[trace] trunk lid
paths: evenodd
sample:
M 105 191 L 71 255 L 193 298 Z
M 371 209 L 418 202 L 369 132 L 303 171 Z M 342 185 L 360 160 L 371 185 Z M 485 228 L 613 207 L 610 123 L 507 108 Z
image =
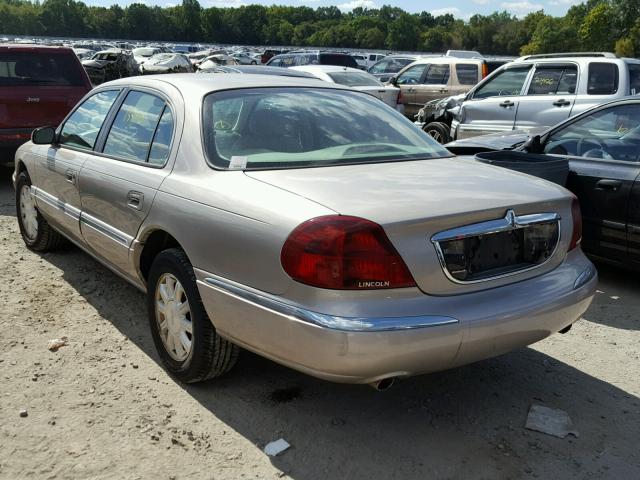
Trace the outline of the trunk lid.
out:
M 8 128 L 35 128 L 46 125 L 57 126 L 76 103 L 83 97 L 87 90 L 87 88 L 46 86 L 35 87 L 31 86 L 5 87 L 0 86 L 0 125 L 0 129 Z
M 483 164 L 470 159 L 451 158 L 444 159 L 288 170 L 247 171 L 248 176 L 312 200 L 341 214 L 362 217 L 380 224 L 405 261 L 419 287 L 426 293 L 438 295 L 449 295 L 481 290 L 519 281 L 547 272 L 556 267 L 564 258 L 571 235 L 571 197 L 566 189 L 540 179 L 501 168 Z M 451 280 L 442 268 L 436 247 L 431 238 L 438 233 L 477 223 L 504 220 L 510 209 L 517 216 L 545 213 L 557 213 L 560 217 L 560 240 L 552 256 L 540 266 L 475 283 L 461 284 Z
M 399 93 L 400 89 L 395 87 L 379 86 L 360 86 L 356 89 L 365 92 L 378 98 L 384 102 L 388 105 L 394 108 L 396 107 Z

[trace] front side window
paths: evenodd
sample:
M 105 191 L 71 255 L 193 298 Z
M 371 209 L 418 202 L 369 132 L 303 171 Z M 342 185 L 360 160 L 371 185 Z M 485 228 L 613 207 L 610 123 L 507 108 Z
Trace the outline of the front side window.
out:
M 619 105 L 590 114 L 553 133 L 545 144 L 545 153 L 593 158 L 599 158 L 632 161 L 637 161 L 640 151 L 640 111 L 636 105 Z
M 500 96 L 511 96 L 520 95 L 531 66 L 523 68 L 514 68 L 506 69 L 492 77 L 475 91 L 473 98 L 478 99 Z
M 397 85 L 414 85 L 420 83 L 424 73 L 428 65 L 422 64 L 418 64 L 420 65 L 415 65 L 408 68 L 399 75 L 397 79 Z
M 604 63 L 592 62 L 588 68 L 588 76 L 587 93 L 591 95 L 610 95 L 615 94 L 618 90 L 618 65 L 611 63 Z
M 448 64 L 431 64 L 427 72 L 423 83 L 427 85 L 444 85 L 448 84 L 450 73 L 450 68 Z
M 475 64 L 455 64 L 456 74 L 458 78 L 458 82 L 462 85 L 475 85 L 478 81 L 478 66 Z
M 534 73 L 526 95 L 544 95 L 567 94 L 575 94 L 577 78 L 577 69 L 575 65 L 570 65 L 566 66 L 547 66 L 537 67 Z
M 104 146 L 103 153 L 138 162 L 146 162 L 148 157 L 153 138 L 165 108 L 165 102 L 157 96 L 137 91 L 130 91 L 127 96 L 116 116 Z
M 94 148 L 95 143 L 103 123 L 109 111 L 113 105 L 120 91 L 118 90 L 110 90 L 97 93 L 87 99 L 72 113 L 63 126 L 61 131 L 59 143 L 63 145 L 71 146 L 90 150 Z
M 377 99 L 367 94 L 351 91 L 311 88 L 262 88 L 224 91 L 211 94 L 205 98 L 203 110 L 203 123 L 205 146 L 209 163 L 218 168 L 268 169 L 425 159 L 450 156 L 451 154 L 396 111 L 390 109 Z

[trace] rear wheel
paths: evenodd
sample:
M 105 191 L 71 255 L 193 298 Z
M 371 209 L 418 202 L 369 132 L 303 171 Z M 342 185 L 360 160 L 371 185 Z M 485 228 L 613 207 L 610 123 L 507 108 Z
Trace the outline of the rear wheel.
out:
M 28 172 L 24 171 L 19 174 L 16 184 L 16 206 L 18 222 L 21 235 L 24 242 L 29 249 L 40 252 L 44 252 L 56 249 L 64 243 L 65 239 L 58 232 L 53 229 L 37 209 L 33 198 L 31 181 Z
M 218 335 L 205 310 L 199 294 L 193 269 L 185 253 L 179 249 L 169 249 L 160 253 L 154 260 L 149 274 L 147 290 L 147 300 L 149 321 L 155 345 L 166 368 L 182 381 L 189 383 L 197 382 L 220 376 L 229 371 L 236 363 L 239 351 L 238 347 Z
M 449 126 L 442 122 L 431 122 L 423 127 L 423 131 L 424 131 L 440 144 L 444 144 L 450 142 L 449 130 Z

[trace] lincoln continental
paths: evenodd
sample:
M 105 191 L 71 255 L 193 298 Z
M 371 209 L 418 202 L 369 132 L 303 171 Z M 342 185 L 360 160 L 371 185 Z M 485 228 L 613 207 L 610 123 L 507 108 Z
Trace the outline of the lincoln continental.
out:
M 456 157 L 391 108 L 370 95 L 318 80 L 280 76 L 177 74 L 119 79 L 102 85 L 87 94 L 59 126 L 38 128 L 16 154 L 14 181 L 20 231 L 26 247 L 41 253 L 70 241 L 146 294 L 150 331 L 165 367 L 183 382 L 196 382 L 220 376 L 232 369 L 241 347 L 318 378 L 345 383 L 368 383 L 384 389 L 396 379 L 451 368 L 505 353 L 567 330 L 590 306 L 597 280 L 597 271 L 581 251 L 581 214 L 575 196 L 560 186 L 520 173 Z

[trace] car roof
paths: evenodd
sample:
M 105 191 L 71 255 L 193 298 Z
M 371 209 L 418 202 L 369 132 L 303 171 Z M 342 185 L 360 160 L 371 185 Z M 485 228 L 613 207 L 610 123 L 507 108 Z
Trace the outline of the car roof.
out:
M 191 73 L 171 74 L 130 77 L 115 80 L 101 84 L 100 88 L 114 86 L 160 88 L 170 85 L 179 90 L 186 97 L 201 97 L 211 92 L 234 89 L 278 87 L 306 87 L 351 90 L 347 87 L 320 81 L 316 79 L 277 75 L 257 75 L 235 74 L 213 75 L 198 75 Z
M 50 52 L 57 51 L 67 51 L 73 53 L 72 47 L 58 46 L 50 46 L 35 44 L 0 44 L 0 49 L 6 50 L 27 51 L 46 51 Z
M 327 73 L 342 72 L 346 72 L 363 73 L 363 70 L 349 67 L 330 65 L 305 65 L 303 66 L 298 66 L 288 68 L 290 69 L 303 72 L 320 72 Z
M 410 65 L 425 64 L 449 64 L 458 62 L 459 63 L 473 63 L 480 64 L 484 63 L 485 59 L 481 58 L 466 58 L 451 56 L 440 56 L 436 57 L 424 57 L 417 60 Z

